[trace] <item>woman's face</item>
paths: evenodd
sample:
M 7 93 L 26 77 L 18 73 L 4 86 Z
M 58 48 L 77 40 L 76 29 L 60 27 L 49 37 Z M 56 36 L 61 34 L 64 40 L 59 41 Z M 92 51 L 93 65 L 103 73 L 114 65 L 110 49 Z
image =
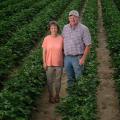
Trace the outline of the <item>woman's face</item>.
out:
M 58 31 L 58 30 L 57 26 L 53 25 L 51 25 L 50 28 L 51 35 L 57 35 Z

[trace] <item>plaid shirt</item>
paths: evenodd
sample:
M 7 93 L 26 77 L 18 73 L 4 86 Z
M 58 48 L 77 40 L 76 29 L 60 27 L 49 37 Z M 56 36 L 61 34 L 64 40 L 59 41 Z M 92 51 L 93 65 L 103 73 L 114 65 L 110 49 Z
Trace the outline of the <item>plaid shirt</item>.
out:
M 62 34 L 64 38 L 64 54 L 67 55 L 76 55 L 83 54 L 84 52 L 85 47 L 86 45 L 90 45 L 91 43 L 91 36 L 88 28 L 84 25 L 80 23 L 73 29 L 70 25 L 70 24 L 65 25 L 63 29 Z

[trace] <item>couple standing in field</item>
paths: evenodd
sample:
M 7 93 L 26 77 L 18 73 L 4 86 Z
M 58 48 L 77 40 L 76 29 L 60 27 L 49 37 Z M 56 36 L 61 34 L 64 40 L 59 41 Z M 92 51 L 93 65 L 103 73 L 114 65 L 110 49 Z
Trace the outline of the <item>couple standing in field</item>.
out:
M 70 11 L 68 16 L 69 22 L 67 25 L 65 25 L 62 31 L 62 35 L 60 35 L 60 30 L 59 26 L 56 21 L 52 21 L 50 22 L 48 27 L 49 35 L 47 35 L 44 39 L 42 46 L 43 50 L 43 64 L 45 71 L 46 69 L 47 81 L 49 96 L 49 102 L 52 103 L 59 102 L 59 96 L 61 85 L 61 79 L 63 68 L 64 65 L 67 75 L 67 80 L 69 90 L 73 85 L 76 79 L 82 75 L 86 58 L 90 50 L 91 40 L 91 36 L 88 28 L 84 25 L 79 22 L 79 15 L 78 11 L 74 10 L 73 10 L 71 11 Z M 53 92 L 53 83 L 55 83 L 55 90 L 56 94 L 54 97 Z

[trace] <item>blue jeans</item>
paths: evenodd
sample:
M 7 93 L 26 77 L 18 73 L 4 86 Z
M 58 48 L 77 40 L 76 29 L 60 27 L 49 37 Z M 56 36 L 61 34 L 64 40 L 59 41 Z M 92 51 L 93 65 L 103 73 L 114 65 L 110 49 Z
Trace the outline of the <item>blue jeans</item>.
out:
M 83 72 L 84 66 L 79 64 L 79 61 L 82 56 L 83 55 L 78 55 L 80 56 L 65 56 L 64 60 L 64 64 L 67 75 L 68 81 L 67 80 L 68 84 L 68 87 L 70 87 L 74 85 L 75 80 L 79 78 L 82 74 Z

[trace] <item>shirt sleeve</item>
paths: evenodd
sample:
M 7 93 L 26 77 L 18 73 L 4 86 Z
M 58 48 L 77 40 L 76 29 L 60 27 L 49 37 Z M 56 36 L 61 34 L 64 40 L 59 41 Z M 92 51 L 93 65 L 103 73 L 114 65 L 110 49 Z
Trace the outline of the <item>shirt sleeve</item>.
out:
M 61 36 L 62 35 L 63 38 L 64 36 L 64 26 L 63 28 Z
M 90 45 L 91 43 L 91 35 L 89 29 L 86 27 L 84 30 L 83 36 L 83 40 L 85 45 Z
M 62 49 L 64 49 L 64 40 L 63 36 L 61 36 L 62 38 Z
M 47 39 L 45 37 L 42 44 L 42 48 L 47 48 Z

